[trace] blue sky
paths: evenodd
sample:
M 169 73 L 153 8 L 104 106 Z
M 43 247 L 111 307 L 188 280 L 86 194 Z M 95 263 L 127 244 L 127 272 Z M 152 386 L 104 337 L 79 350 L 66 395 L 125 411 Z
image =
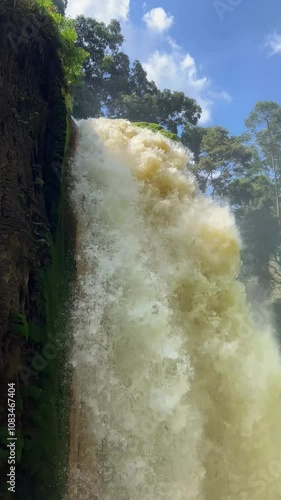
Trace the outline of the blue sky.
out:
M 194 97 L 203 108 L 202 125 L 221 125 L 229 129 L 231 133 L 238 134 L 244 130 L 244 121 L 257 100 L 273 100 L 281 103 L 281 0 L 192 0 L 99 0 L 69 0 L 67 14 L 73 16 L 80 14 L 89 15 L 107 23 L 113 17 L 120 19 L 126 40 L 124 49 L 132 59 L 138 58 L 144 66 L 150 79 L 154 79 L 159 87 L 185 91 L 186 95 Z

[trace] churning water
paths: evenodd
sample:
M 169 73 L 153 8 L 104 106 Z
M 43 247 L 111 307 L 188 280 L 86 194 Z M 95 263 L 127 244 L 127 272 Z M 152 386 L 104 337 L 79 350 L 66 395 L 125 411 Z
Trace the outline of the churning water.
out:
M 281 498 L 281 367 L 277 344 L 269 326 L 257 323 L 246 300 L 244 286 L 238 282 L 240 241 L 232 215 L 227 208 L 218 206 L 200 194 L 194 179 L 185 167 L 191 160 L 188 152 L 160 134 L 138 128 L 124 120 L 91 119 L 79 122 L 78 144 L 72 167 L 74 186 L 72 195 L 78 226 L 77 259 L 80 273 L 73 316 L 74 344 L 73 363 L 75 367 L 78 401 L 84 412 L 79 431 L 85 457 L 77 466 L 77 499 L 126 500 L 276 500 Z

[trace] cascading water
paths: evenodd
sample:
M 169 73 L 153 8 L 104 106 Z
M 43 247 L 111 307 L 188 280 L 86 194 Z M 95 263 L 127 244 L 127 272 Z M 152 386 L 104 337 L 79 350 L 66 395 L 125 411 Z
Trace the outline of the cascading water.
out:
M 78 224 L 78 252 L 79 279 L 76 305 L 73 317 L 74 343 L 73 364 L 75 368 L 77 403 L 83 410 L 78 436 L 81 459 L 78 466 L 76 499 L 125 500 L 276 500 L 281 498 L 281 367 L 277 343 L 269 327 L 256 324 L 245 297 L 244 287 L 238 282 L 240 241 L 232 216 L 227 208 L 218 206 L 200 194 L 193 177 L 186 171 L 189 153 L 158 133 L 137 128 L 127 121 L 99 119 L 79 121 L 79 138 L 72 170 L 74 185 L 72 196 Z

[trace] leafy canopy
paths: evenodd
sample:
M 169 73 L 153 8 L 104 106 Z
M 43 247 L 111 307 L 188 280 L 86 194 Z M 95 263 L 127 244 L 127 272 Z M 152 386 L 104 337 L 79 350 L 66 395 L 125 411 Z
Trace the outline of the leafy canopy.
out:
M 51 0 L 36 0 L 36 5 L 47 14 L 53 23 L 54 32 L 58 42 L 58 52 L 62 62 L 67 85 L 70 86 L 79 82 L 82 75 L 82 66 L 84 61 L 87 56 L 87 51 L 82 48 L 76 46 L 77 35 L 74 26 L 73 20 L 65 18 L 56 8 Z
M 134 122 L 142 122 L 157 123 L 177 135 L 178 128 L 188 123 L 195 125 L 200 117 L 201 109 L 194 100 L 188 97 L 182 92 L 173 92 L 169 89 L 159 90 L 154 82 L 148 80 L 147 75 L 140 62 L 135 60 L 131 65 L 128 55 L 121 50 L 124 39 L 119 22 L 113 19 L 107 27 L 103 22 L 99 22 L 94 19 L 78 16 L 74 22 L 77 35 L 77 45 L 90 54 L 83 64 L 84 85 L 74 89 L 75 102 L 74 113 L 77 118 L 86 118 L 90 116 L 108 116 L 112 118 L 125 118 Z

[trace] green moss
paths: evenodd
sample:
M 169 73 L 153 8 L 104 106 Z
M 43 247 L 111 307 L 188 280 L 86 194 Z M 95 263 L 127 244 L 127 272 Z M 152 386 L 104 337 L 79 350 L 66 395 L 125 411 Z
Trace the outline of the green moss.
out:
M 9 453 L 7 449 L 2 448 L 2 446 L 0 446 L 0 461 L 7 461 L 7 460 Z
M 60 169 L 61 175 L 57 187 L 57 200 L 54 196 L 55 209 L 52 213 L 52 234 L 45 228 L 37 226 L 38 238 L 42 240 L 42 231 L 45 231 L 50 257 L 50 262 L 48 266 L 38 271 L 37 278 L 41 296 L 41 323 L 29 321 L 29 341 L 36 342 L 39 356 L 43 362 L 43 367 L 37 374 L 38 382 L 34 379 L 24 391 L 24 399 L 29 408 L 24 421 L 24 446 L 22 454 L 22 461 L 26 477 L 33 477 L 33 488 L 32 499 L 43 498 L 47 500 L 56 500 L 61 499 L 66 485 L 66 479 L 68 459 L 68 420 L 69 383 L 64 380 L 67 369 L 68 347 L 70 343 L 69 334 L 69 315 L 72 283 L 75 274 L 74 257 L 74 227 L 67 197 L 67 180 L 65 172 L 71 141 L 71 120 L 65 112 L 65 132 L 60 134 L 61 144 L 59 150 L 63 160 Z M 33 359 L 30 369 L 38 371 L 38 367 Z M 28 492 L 28 481 L 22 487 Z
M 52 0 L 35 0 L 31 2 L 30 0 L 21 0 L 20 9 L 30 21 L 40 28 L 41 30 L 43 26 L 47 36 L 50 34 L 57 44 L 57 53 L 60 58 L 63 70 L 65 81 L 65 89 L 67 90 L 70 86 L 79 82 L 82 75 L 82 65 L 88 54 L 85 50 L 76 45 L 77 35 L 74 26 L 74 21 L 58 13 L 54 7 Z
M 42 393 L 42 389 L 38 388 L 39 387 L 32 385 L 28 385 L 24 390 L 24 395 L 25 399 L 28 398 L 35 402 L 40 399 Z
M 23 0 L 19 2 L 4 1 L 1 17 L 7 26 L 13 25 L 13 53 L 18 63 L 19 79 L 25 77 L 33 86 L 37 84 L 32 72 L 38 68 L 39 81 L 38 92 L 43 109 L 42 118 L 33 107 L 33 99 L 27 101 L 28 106 L 30 135 L 34 143 L 34 163 L 32 174 L 38 196 L 31 202 L 39 205 L 32 216 L 32 232 L 35 250 L 30 256 L 28 289 L 21 294 L 19 311 L 10 320 L 10 332 L 20 348 L 21 364 L 32 373 L 25 382 L 20 374 L 20 386 L 17 390 L 17 428 L 19 432 L 17 443 L 17 492 L 14 498 L 36 500 L 60 500 L 64 495 L 68 457 L 68 406 L 70 377 L 65 380 L 69 340 L 68 318 L 71 293 L 71 285 L 75 271 L 73 255 L 73 238 L 74 228 L 66 195 L 66 174 L 65 169 L 71 141 L 71 120 L 68 114 L 71 104 L 69 96 L 69 86 L 80 73 L 82 65 L 79 61 L 82 55 L 81 49 L 75 47 L 75 34 L 70 21 L 54 14 L 50 0 Z M 7 456 L 6 444 L 7 428 L 0 432 L 0 459 Z M 41 370 L 33 367 L 36 350 L 46 364 Z M 44 195 L 48 221 L 45 220 L 43 193 Z M 55 348 L 55 356 L 50 356 L 50 346 Z M 20 98 L 23 103 L 27 100 L 24 93 Z M 28 44 L 24 41 L 28 34 Z
M 23 410 L 23 398 L 21 393 L 19 392 L 17 392 L 16 395 L 16 407 L 17 411 L 22 412 Z
M 24 446 L 24 440 L 21 434 L 17 434 L 16 437 L 17 437 L 16 446 L 16 459 L 17 463 L 20 463 L 22 459 L 22 453 Z
M 180 141 L 179 137 L 175 134 L 166 130 L 165 128 L 158 124 L 145 122 L 134 122 L 133 124 L 141 128 L 147 128 L 156 133 L 157 132 L 161 132 L 162 134 L 163 135 L 169 139 L 177 142 L 181 142 Z
M 1 427 L 0 430 L 0 444 L 2 447 L 6 447 L 7 445 L 8 432 L 7 427 Z
M 42 344 L 43 343 L 43 339 L 41 326 L 31 321 L 29 323 L 29 339 L 38 344 Z
M 62 170 L 63 168 L 66 140 L 67 118 L 67 108 L 62 93 L 58 92 L 59 97 L 54 111 L 49 121 L 50 124 L 46 134 L 46 159 L 45 168 L 43 173 L 44 185 L 44 190 L 47 212 L 50 223 L 52 236 L 55 237 L 56 229 L 59 222 L 59 202 L 61 191 Z
M 29 328 L 26 316 L 20 313 L 17 314 L 10 318 L 10 323 L 12 331 L 20 335 L 27 341 L 29 337 Z

